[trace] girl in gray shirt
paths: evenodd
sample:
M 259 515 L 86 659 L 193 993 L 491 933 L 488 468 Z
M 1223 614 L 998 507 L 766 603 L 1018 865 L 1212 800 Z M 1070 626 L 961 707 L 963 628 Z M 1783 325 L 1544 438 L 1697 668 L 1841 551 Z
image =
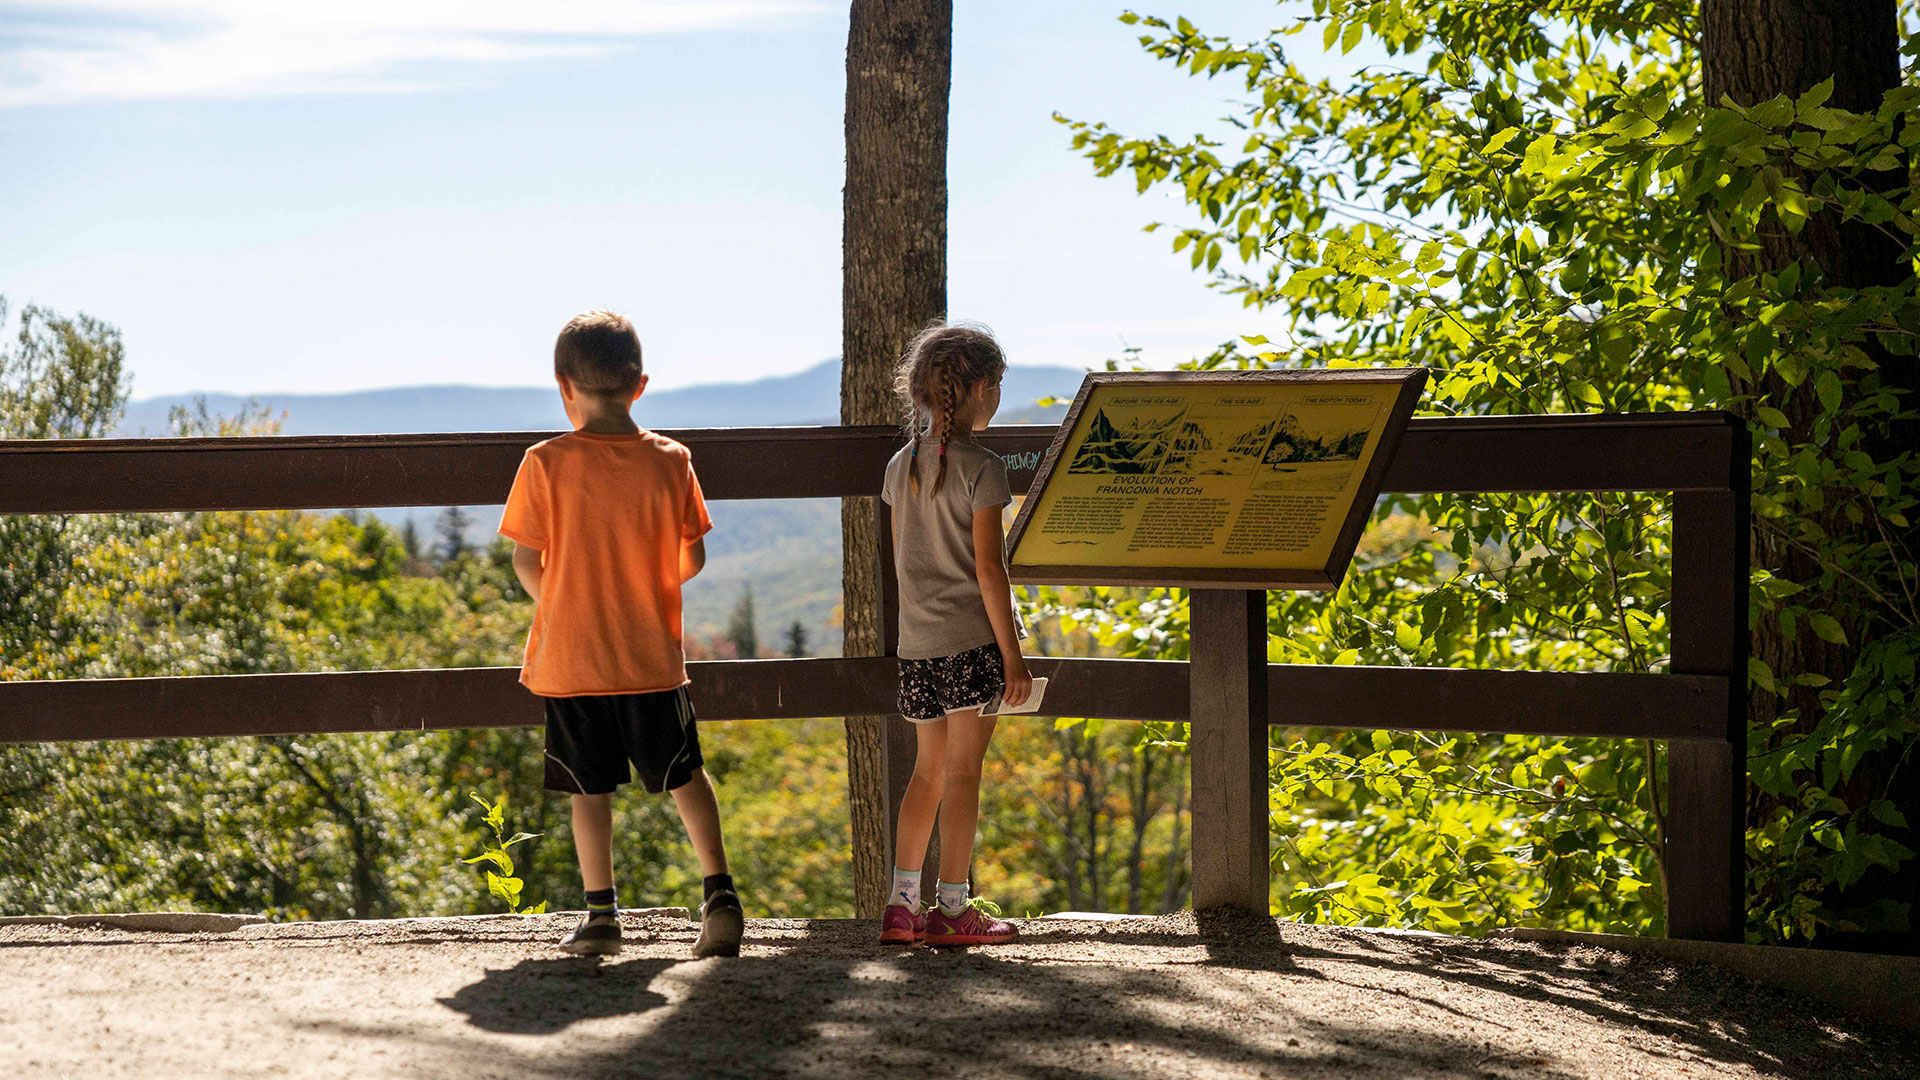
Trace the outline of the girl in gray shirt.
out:
M 893 889 L 883 920 L 882 943 L 970 945 L 1010 942 L 1018 932 L 1010 923 L 989 917 L 969 901 L 967 879 L 978 815 L 981 767 L 996 721 L 979 710 L 1000 694 L 1009 706 L 1025 702 L 1033 682 L 1021 653 L 1005 558 L 1001 511 L 1012 500 L 1003 461 L 974 440 L 971 433 L 987 427 L 999 403 L 1005 358 L 985 328 L 936 324 L 916 335 L 899 370 L 895 386 L 907 414 L 908 443 L 888 464 L 882 496 L 892 515 L 895 560 L 899 581 L 900 712 L 915 724 L 918 740 L 914 772 L 902 802 L 895 834 Z M 920 873 L 937 814 L 942 834 L 936 903 L 921 915 Z

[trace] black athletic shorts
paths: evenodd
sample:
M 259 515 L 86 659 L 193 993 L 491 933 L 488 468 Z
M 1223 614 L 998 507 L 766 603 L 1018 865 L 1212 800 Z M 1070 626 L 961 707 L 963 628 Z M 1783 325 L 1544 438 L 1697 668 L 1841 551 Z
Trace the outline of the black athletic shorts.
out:
M 985 705 L 1004 689 L 1004 666 L 997 644 L 990 643 L 954 655 L 929 659 L 901 659 L 898 702 L 901 715 L 914 722 L 929 722 L 944 719 L 947 714 Z
M 629 762 L 647 791 L 658 794 L 683 786 L 703 764 L 695 715 L 685 687 L 673 690 L 649 693 L 546 698 L 545 789 L 578 794 L 605 794 L 630 781 Z

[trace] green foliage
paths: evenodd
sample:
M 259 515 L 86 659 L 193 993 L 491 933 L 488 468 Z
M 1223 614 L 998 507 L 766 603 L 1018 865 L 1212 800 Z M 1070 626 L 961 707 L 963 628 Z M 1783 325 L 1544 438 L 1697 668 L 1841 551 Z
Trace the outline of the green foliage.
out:
M 973 873 L 976 890 L 1017 911 L 1089 911 L 1159 912 L 1184 907 L 1190 890 L 1186 764 L 1184 748 L 1146 737 L 1142 726 L 1097 720 L 1063 720 L 1047 723 L 1001 723 L 982 771 L 980 826 Z M 1079 656 L 1095 650 L 1077 641 L 1064 651 Z M 1045 628 L 1037 627 L 1041 650 L 1047 652 Z
M 460 860 L 466 864 L 486 863 L 485 876 L 488 894 L 504 903 L 510 913 L 540 914 L 548 910 L 545 900 L 524 909 L 520 903 L 524 886 L 523 880 L 515 875 L 515 865 L 509 851 L 515 845 L 538 838 L 538 833 L 515 832 L 511 837 L 506 836 L 505 813 L 507 797 L 504 793 L 491 803 L 474 793 L 468 796 L 483 809 L 483 822 L 491 837 L 491 842 L 479 855 Z
M 1237 79 L 1244 93 L 1224 135 L 1129 137 L 1098 123 L 1064 121 L 1097 172 L 1179 192 L 1194 216 L 1173 231 L 1172 249 L 1276 327 L 1223 346 L 1196 367 L 1431 365 L 1430 410 L 1450 414 L 1734 408 L 1753 419 L 1760 549 L 1794 551 L 1803 572 L 1759 560 L 1752 591 L 1756 627 L 1788 643 L 1859 644 L 1846 678 L 1755 664 L 1753 682 L 1770 700 L 1749 740 L 1754 785 L 1768 797 L 1749 833 L 1751 938 L 1801 941 L 1829 931 L 1904 927 L 1908 899 L 1847 890 L 1912 858 L 1912 832 L 1887 797 L 1845 788 L 1860 762 L 1896 757 L 1916 738 L 1913 669 L 1920 638 L 1909 537 L 1918 461 L 1900 436 L 1912 413 L 1883 364 L 1911 364 L 1920 314 L 1914 283 L 1842 288 L 1815 262 L 1767 263 L 1780 238 L 1864 223 L 1915 258 L 1920 192 L 1910 181 L 1920 99 L 1913 72 L 1871 113 L 1828 107 L 1829 85 L 1749 107 L 1701 100 L 1696 11 L 1652 0 L 1586 0 L 1552 9 L 1433 0 L 1316 0 L 1294 23 L 1251 45 L 1208 36 L 1189 22 L 1126 14 L 1148 52 L 1200 77 Z M 1658 933 L 1663 891 L 1660 747 L 1606 741 L 1316 733 L 1307 716 L 1272 757 L 1279 905 L 1303 918 L 1474 930 L 1516 922 Z M 1274 598 L 1275 661 L 1648 671 L 1667 668 L 1671 506 L 1658 497 L 1462 496 L 1384 500 L 1369 552 L 1337 595 Z M 1050 595 L 1048 612 L 1138 655 L 1180 656 L 1187 628 L 1180 595 L 1097 590 Z M 1288 56 L 1310 31 L 1323 48 L 1349 50 L 1368 37 L 1405 62 L 1360 70 L 1344 85 L 1308 80 Z
M 575 895 L 580 883 L 572 851 L 562 836 L 566 799 L 542 789 L 541 733 L 523 729 L 0 746 L 0 913 L 178 909 L 264 912 L 275 918 L 373 917 L 485 911 L 491 895 L 484 876 L 446 871 L 475 848 L 455 794 L 475 785 L 525 808 L 533 837 L 514 845 L 515 873 L 534 896 Z M 0 678 L 11 680 L 507 665 L 518 663 L 530 612 L 502 542 L 435 563 L 379 520 L 298 512 L 0 517 Z M 742 725 L 703 730 L 710 767 L 727 805 L 734 862 L 754 885 L 747 898 L 778 914 L 850 914 L 844 750 L 837 721 L 790 725 Z M 102 323 L 33 309 L 24 324 L 30 363 L 0 348 L 0 435 L 91 437 L 111 432 L 126 394 L 116 332 Z M 629 902 L 683 905 L 700 877 L 669 800 L 632 797 L 616 803 L 616 865 Z M 256 408 L 224 420 L 197 409 L 174 416 L 176 434 L 270 433 L 272 421 Z

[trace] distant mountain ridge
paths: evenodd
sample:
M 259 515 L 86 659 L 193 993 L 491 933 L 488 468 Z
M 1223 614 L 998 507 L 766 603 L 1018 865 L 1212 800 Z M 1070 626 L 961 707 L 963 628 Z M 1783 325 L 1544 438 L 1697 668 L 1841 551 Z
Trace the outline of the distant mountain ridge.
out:
M 685 590 L 685 629 L 689 637 L 707 639 L 721 633 L 745 589 L 753 589 L 760 641 L 782 643 L 790 624 L 801 623 L 817 653 L 832 655 L 839 651 L 840 545 L 839 502 L 835 500 L 715 501 L 707 567 Z M 273 415 L 286 414 L 280 430 L 286 435 L 560 430 L 568 426 L 554 387 L 490 388 L 463 386 L 416 386 L 328 395 L 270 394 L 257 396 Z M 779 426 L 838 422 L 840 365 L 837 357 L 795 374 L 739 383 L 651 389 L 639 402 L 634 415 L 641 424 L 665 429 L 738 426 Z M 1086 372 L 1066 367 L 1012 367 L 1003 382 L 1002 422 L 1058 422 L 1065 405 L 1042 408 L 1030 403 L 1048 395 L 1070 400 Z M 149 397 L 129 404 L 120 434 L 169 435 L 168 410 L 203 397 L 210 414 L 236 416 L 251 398 L 230 393 Z M 469 541 L 490 541 L 501 515 L 498 506 L 469 506 Z M 434 536 L 436 508 L 396 508 L 376 512 L 394 524 L 412 518 L 424 537 Z
M 276 417 L 285 412 L 282 435 L 552 430 L 568 427 L 556 392 L 552 386 L 497 388 L 450 385 L 427 385 L 333 394 L 267 394 L 247 396 L 224 393 L 161 395 L 130 402 L 120 432 L 129 436 L 171 434 L 167 416 L 173 406 L 189 406 L 202 397 L 213 415 L 235 415 L 254 397 Z M 701 384 L 651 389 L 636 406 L 635 417 L 643 425 L 665 429 L 736 426 L 780 426 L 836 423 L 839 412 L 840 363 L 836 357 L 797 373 L 738 383 Z M 1065 408 L 1040 409 L 1030 403 L 1048 395 L 1070 400 L 1086 372 L 1071 367 L 1009 367 L 1003 386 L 1003 419 L 1011 422 L 1057 420 Z

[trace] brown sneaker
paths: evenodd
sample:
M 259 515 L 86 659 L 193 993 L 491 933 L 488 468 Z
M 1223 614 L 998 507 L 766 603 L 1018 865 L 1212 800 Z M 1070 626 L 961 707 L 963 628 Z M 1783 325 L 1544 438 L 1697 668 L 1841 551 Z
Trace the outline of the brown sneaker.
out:
M 577 956 L 617 955 L 622 949 L 621 930 L 617 914 L 589 914 L 581 922 L 560 944 L 561 950 Z
M 721 890 L 706 900 L 700 908 L 701 931 L 692 953 L 694 959 L 715 956 L 738 957 L 744 930 L 744 916 L 740 901 L 736 893 L 730 890 Z

